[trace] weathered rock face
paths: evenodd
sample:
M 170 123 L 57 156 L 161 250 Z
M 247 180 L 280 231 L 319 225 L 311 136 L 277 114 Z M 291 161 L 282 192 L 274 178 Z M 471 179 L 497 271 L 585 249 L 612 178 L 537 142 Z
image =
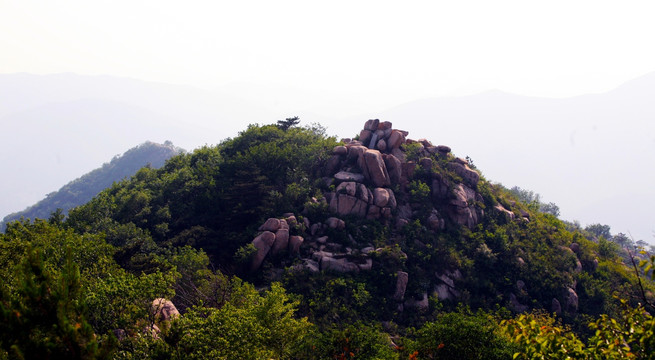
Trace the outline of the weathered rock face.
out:
M 325 222 L 328 227 L 332 229 L 336 229 L 341 230 L 345 229 L 345 222 L 342 220 L 335 217 L 329 217 Z
M 328 256 L 322 256 L 320 263 L 321 270 L 325 271 L 328 270 L 339 272 L 358 272 L 359 268 L 356 264 L 348 261 L 344 258 L 339 259 Z
M 553 298 L 551 302 L 551 312 L 555 313 L 559 316 L 561 316 L 562 312 L 562 308 L 560 302 L 555 298 Z
M 404 297 L 408 281 L 408 273 L 407 273 L 403 271 L 398 271 L 397 274 L 396 290 L 393 296 L 393 299 L 397 301 L 402 301 Z
M 156 321 L 169 321 L 174 319 L 180 316 L 179 312 L 171 301 L 164 298 L 158 298 L 153 301 L 151 307 L 151 313 L 153 314 Z
M 383 157 L 389 175 L 389 179 L 392 185 L 400 183 L 402 176 L 402 165 L 400 160 L 395 156 L 391 154 L 384 154 Z
M 414 299 L 412 298 L 405 300 L 404 304 L 404 308 L 409 309 L 416 309 L 420 311 L 425 311 L 429 309 L 429 304 L 428 297 L 427 293 L 423 293 L 422 298 L 420 299 Z
M 278 254 L 284 250 L 287 250 L 289 241 L 289 229 L 284 229 L 280 228 L 275 234 L 275 240 L 271 248 L 270 253 L 274 255 Z
M 373 185 L 377 187 L 381 187 L 390 186 L 391 183 L 387 169 L 381 154 L 378 150 L 368 150 L 364 153 L 364 157 L 363 169 L 364 175 Z
M 460 279 L 462 275 L 459 270 L 457 270 L 453 272 L 447 272 L 443 274 L 436 274 L 437 279 L 441 280 L 441 284 L 436 284 L 434 291 L 437 296 L 439 300 L 457 299 L 460 295 L 459 291 L 456 290 L 454 280 Z
M 405 137 L 403 133 L 397 130 L 392 130 L 390 135 L 388 141 L 387 145 L 389 149 L 395 149 L 400 147 L 405 141 Z
M 280 219 L 274 218 L 269 218 L 261 227 L 260 225 L 259 231 L 265 231 L 276 232 L 281 227 L 281 223 Z
M 445 221 L 440 215 L 437 210 L 433 210 L 429 216 L 428 219 L 428 226 L 431 230 L 435 231 L 439 231 L 445 229 Z
M 299 252 L 300 247 L 303 243 L 305 239 L 301 236 L 290 236 L 289 241 L 289 249 L 290 253 L 295 254 Z
M 456 161 L 448 163 L 447 167 L 458 175 L 461 176 L 465 183 L 474 188 L 476 187 L 479 181 L 480 177 L 479 173 L 472 169 L 470 169 L 467 163 L 462 164 L 461 161 Z
M 379 207 L 381 208 L 387 206 L 387 205 L 389 201 L 389 193 L 387 189 L 381 188 L 375 188 L 373 191 L 374 204 Z
M 478 200 L 479 195 L 472 189 L 465 185 L 461 184 L 457 184 L 453 190 L 454 198 L 449 201 L 448 214 L 452 221 L 457 224 L 466 226 L 472 229 L 478 223 L 484 212 L 473 204 Z
M 508 219 L 513 220 L 515 219 L 515 215 L 513 212 L 506 209 L 499 203 L 494 206 L 494 209 L 501 213 L 505 215 Z
M 574 289 L 573 289 L 569 287 L 565 289 L 563 297 L 564 299 L 564 311 L 568 313 L 573 313 L 577 312 L 578 308 L 578 296 Z
M 255 254 L 252 259 L 251 267 L 251 271 L 255 271 L 259 269 L 266 256 L 269 252 L 275 241 L 275 234 L 270 231 L 265 231 L 255 238 L 252 243 L 257 248 L 257 252 Z

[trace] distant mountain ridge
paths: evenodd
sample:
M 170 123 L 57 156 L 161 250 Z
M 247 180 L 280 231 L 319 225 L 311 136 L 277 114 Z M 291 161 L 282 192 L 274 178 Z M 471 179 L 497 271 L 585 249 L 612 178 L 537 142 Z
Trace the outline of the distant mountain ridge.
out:
M 421 131 L 421 136 L 455 148 L 463 148 L 479 167 L 485 168 L 489 179 L 508 185 L 516 185 L 538 191 L 549 201 L 557 203 L 562 210 L 562 217 L 569 220 L 578 220 L 587 224 L 598 222 L 610 224 L 618 232 L 631 232 L 636 239 L 652 241 L 655 221 L 649 206 L 655 199 L 655 173 L 643 160 L 655 158 L 655 104 L 652 100 L 655 93 L 655 72 L 627 82 L 609 92 L 565 98 L 543 98 L 517 95 L 499 91 L 490 91 L 464 97 L 444 97 L 418 100 L 389 108 L 384 111 L 364 114 L 344 120 L 344 127 L 348 122 L 356 123 L 357 118 L 382 118 L 394 122 L 402 122 L 407 130 L 414 133 Z
M 170 142 L 160 144 L 148 141 L 127 151 L 122 155 L 116 155 L 111 161 L 92 171 L 70 182 L 57 191 L 47 194 L 44 199 L 22 211 L 7 215 L 0 223 L 0 231 L 4 231 L 5 225 L 13 220 L 38 218 L 47 219 L 55 211 L 60 208 L 65 215 L 71 208 L 84 204 L 90 200 L 97 194 L 114 183 L 131 176 L 144 166 L 155 168 L 163 166 L 166 160 L 183 152 L 181 148 L 176 147 Z

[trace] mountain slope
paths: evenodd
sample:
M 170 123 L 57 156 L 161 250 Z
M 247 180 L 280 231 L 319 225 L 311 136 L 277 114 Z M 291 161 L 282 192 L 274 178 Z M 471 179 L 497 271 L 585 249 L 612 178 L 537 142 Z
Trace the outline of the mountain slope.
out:
M 67 223 L 79 232 L 107 232 L 110 244 L 132 244 L 121 257 L 121 265 L 146 271 L 157 264 L 155 258 L 136 257 L 154 244 L 165 248 L 189 245 L 203 248 L 219 269 L 263 285 L 273 280 L 283 281 L 286 288 L 305 297 L 305 310 L 316 323 L 329 323 L 336 309 L 324 303 L 332 296 L 316 289 L 330 288 L 337 277 L 349 279 L 341 291 L 365 291 L 371 298 L 358 304 L 356 298 L 345 297 L 338 317 L 350 321 L 391 320 L 407 325 L 416 321 L 416 315 L 431 309 L 430 297 L 446 307 L 461 303 L 486 310 L 501 305 L 519 313 L 534 308 L 558 313 L 573 324 L 584 314 L 595 315 L 613 310 L 616 301 L 610 297 L 616 283 L 624 284 L 627 298 L 637 298 L 635 279 L 624 267 L 615 264 L 615 254 L 601 254 L 593 238 L 528 204 L 524 204 L 502 186 L 488 182 L 468 160 L 456 157 L 448 147 L 408 138 L 406 132 L 392 128 L 391 123 L 370 120 L 355 139 L 339 145 L 319 129 L 294 128 L 285 131 L 274 126 L 252 126 L 233 139 L 173 159 L 161 170 L 143 169 L 131 180 L 106 190 L 89 203 L 72 211 Z
M 0 229 L 4 230 L 5 224 L 22 218 L 29 219 L 41 218 L 46 220 L 56 209 L 62 209 L 64 216 L 72 208 L 86 203 L 101 191 L 115 183 L 131 176 L 144 166 L 156 168 L 163 166 L 165 161 L 174 156 L 179 154 L 182 150 L 168 143 L 162 145 L 150 142 L 146 142 L 125 152 L 120 156 L 116 156 L 109 162 L 98 168 L 67 184 L 57 191 L 47 194 L 46 198 L 22 211 L 8 215 L 0 222 Z
M 655 347 L 652 331 L 655 321 L 645 309 L 652 310 L 654 286 L 621 262 L 618 245 L 540 211 L 538 202 L 523 203 L 510 190 L 488 181 L 469 160 L 457 157 L 448 146 L 414 139 L 388 122 L 369 119 L 356 137 L 338 142 L 320 127 L 251 126 L 234 138 L 171 158 L 160 170 L 144 166 L 133 177 L 107 188 L 86 204 L 72 209 L 66 219 L 54 217 L 48 221 L 12 222 L 0 237 L 0 336 L 0 357 L 21 352 L 35 358 L 46 352 L 67 359 L 75 346 L 121 358 L 247 358 L 312 359 L 357 358 L 391 359 L 470 358 L 496 359 L 568 356 L 575 358 L 648 358 Z

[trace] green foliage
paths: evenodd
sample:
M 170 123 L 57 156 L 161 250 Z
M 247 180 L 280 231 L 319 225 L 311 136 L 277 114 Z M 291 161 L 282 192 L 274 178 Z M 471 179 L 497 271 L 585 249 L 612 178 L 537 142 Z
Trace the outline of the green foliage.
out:
M 655 319 L 640 306 L 633 308 L 628 305 L 626 301 L 621 301 L 623 309 L 619 318 L 612 318 L 603 314 L 598 320 L 590 322 L 589 326 L 595 333 L 584 343 L 568 328 L 559 324 L 551 317 L 542 313 L 537 313 L 522 315 L 514 319 L 506 320 L 501 323 L 501 328 L 520 348 L 513 358 L 532 359 L 536 358 L 551 359 L 650 359 L 655 349 Z
M 282 211 L 300 212 L 303 206 L 316 192 L 310 181 L 323 166 L 336 142 L 333 138 L 325 137 L 325 130 L 319 126 L 293 127 L 283 130 L 274 125 L 263 126 L 253 125 L 233 139 L 226 140 L 216 147 L 203 147 L 190 154 L 183 154 L 170 159 L 163 168 L 156 170 L 146 168 L 139 171 L 134 177 L 103 192 L 87 204 L 71 211 L 67 225 L 81 232 L 112 232 L 120 226 L 134 226 L 128 235 L 120 235 L 116 241 L 135 242 L 134 252 L 126 255 L 126 262 L 142 249 L 150 236 L 159 247 L 165 243 L 201 247 L 220 263 L 230 263 L 236 250 L 251 240 L 253 224 Z M 148 260 L 144 258 L 143 270 L 147 272 Z
M 556 323 L 555 319 L 543 313 L 533 313 L 531 314 L 523 314 L 514 319 L 506 320 L 501 322 L 501 327 L 503 330 L 520 349 L 513 356 L 514 359 L 585 359 L 584 344 L 568 328 Z
M 53 274 L 47 270 L 43 260 L 43 253 L 37 249 L 28 249 L 24 259 L 17 270 L 20 283 L 14 294 L 10 294 L 4 286 L 0 291 L 0 347 L 13 359 L 59 358 L 74 359 L 93 359 L 108 358 L 112 349 L 113 343 L 110 338 L 106 338 L 104 344 L 100 343 L 91 326 L 85 319 L 86 304 L 81 297 L 82 291 L 79 268 L 73 261 L 70 248 L 66 248 L 67 256 L 61 273 Z
M 343 326 L 343 328 L 333 328 L 329 329 L 310 340 L 309 350 L 302 354 L 302 359 L 398 359 L 398 355 L 395 351 L 388 335 L 376 326 L 364 323 L 358 322 L 354 324 Z
M 298 116 L 294 116 L 296 117 L 287 118 L 284 120 L 279 120 L 277 121 L 277 125 L 281 130 L 285 131 L 289 129 L 290 127 L 295 126 L 300 122 L 300 120 Z
M 418 205 L 421 211 L 424 215 L 432 208 L 432 204 L 430 196 L 431 192 L 430 188 L 425 182 L 418 180 L 414 180 L 408 185 L 410 202 Z
M 183 317 L 174 321 L 170 329 L 163 334 L 163 343 L 153 344 L 153 340 L 143 339 L 136 339 L 121 352 L 120 358 L 131 359 L 175 358 L 180 359 L 294 359 L 301 350 L 311 326 L 306 319 L 295 319 L 294 314 L 297 303 L 290 300 L 284 289 L 277 284 L 273 284 L 270 290 L 261 295 L 250 285 L 244 283 L 234 278 L 231 285 L 232 291 L 231 299 L 219 309 L 199 306 L 190 308 Z
M 603 237 L 606 239 L 610 239 L 612 236 L 610 232 L 610 228 L 611 229 L 609 225 L 604 225 L 597 223 L 596 224 L 592 224 L 585 227 L 585 231 L 586 231 L 590 233 L 594 236 L 598 238 Z
M 442 313 L 433 321 L 425 323 L 421 328 L 415 331 L 415 339 L 408 342 L 406 351 L 417 359 L 478 359 L 482 360 L 507 359 L 512 356 L 516 348 L 501 332 L 497 322 L 492 316 L 482 313 L 473 314 L 464 312 Z
M 620 249 L 617 244 L 608 240 L 603 236 L 598 237 L 598 254 L 602 257 L 608 259 L 615 259 L 618 255 Z

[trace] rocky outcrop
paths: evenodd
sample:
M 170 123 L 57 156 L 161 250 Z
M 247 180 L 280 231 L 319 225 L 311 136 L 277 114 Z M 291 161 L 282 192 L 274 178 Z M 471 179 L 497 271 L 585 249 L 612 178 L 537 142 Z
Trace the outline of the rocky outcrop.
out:
M 170 321 L 175 319 L 181 315 L 175 306 L 171 301 L 164 298 L 158 298 L 153 301 L 151 307 L 151 312 L 156 322 L 166 321 Z
M 460 158 L 456 158 L 453 162 L 448 163 L 447 168 L 453 171 L 463 179 L 466 184 L 474 188 L 476 187 L 479 181 L 480 177 L 479 173 L 468 166 L 468 161 Z
M 427 311 L 429 308 L 429 302 L 427 293 L 423 293 L 421 299 L 416 299 L 412 298 L 405 300 L 404 304 L 404 308 L 407 309 L 415 309 L 419 311 Z
M 402 301 L 404 298 L 405 293 L 409 277 L 408 278 L 408 273 L 403 271 L 398 271 L 397 274 L 396 285 L 395 292 L 393 296 L 393 299 L 397 301 Z
M 435 286 L 434 292 L 439 300 L 452 300 L 458 298 L 460 295 L 459 291 L 457 291 L 455 285 L 454 280 L 461 279 L 461 272 L 458 270 L 451 272 L 447 272 L 443 274 L 436 274 L 436 278 L 442 282 Z
M 509 306 L 511 310 L 515 312 L 520 313 L 526 312 L 529 308 L 527 305 L 521 304 L 518 300 L 518 299 L 514 293 L 510 293 L 510 299 Z
M 561 316 L 562 312 L 562 308 L 560 302 L 555 298 L 553 298 L 551 302 L 551 312 L 556 314 L 559 316 Z
M 390 186 L 391 182 L 385 163 L 381 154 L 378 150 L 372 150 L 368 149 L 363 155 L 362 170 L 366 179 L 370 181 L 374 186 L 379 187 Z
M 577 312 L 578 308 L 578 296 L 574 289 L 570 287 L 567 287 L 564 291 L 563 297 L 564 303 L 563 310 L 568 313 L 573 313 Z
M 268 254 L 275 241 L 275 234 L 270 231 L 265 231 L 254 239 L 252 243 L 257 250 L 252 259 L 251 266 L 251 271 L 257 271 Z
M 483 210 L 475 206 L 475 201 L 482 201 L 481 196 L 468 186 L 463 184 L 457 184 L 453 190 L 453 198 L 449 201 L 448 214 L 451 220 L 457 224 L 471 228 L 475 227 L 481 219 L 484 213 Z

